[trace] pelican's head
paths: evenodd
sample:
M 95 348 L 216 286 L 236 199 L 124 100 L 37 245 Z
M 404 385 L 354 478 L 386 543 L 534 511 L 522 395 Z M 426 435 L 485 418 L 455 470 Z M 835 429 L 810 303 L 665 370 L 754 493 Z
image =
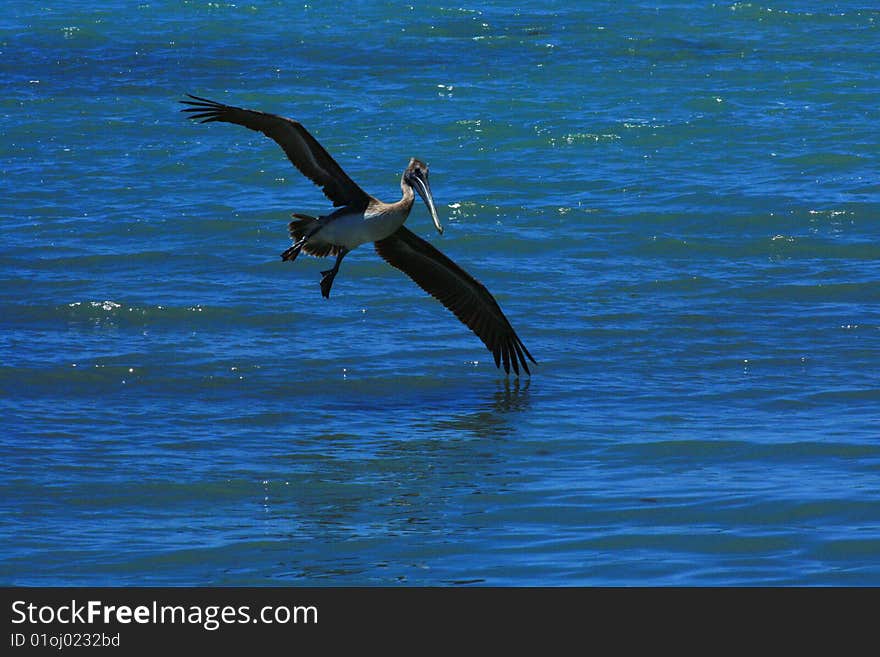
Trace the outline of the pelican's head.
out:
M 439 233 L 443 234 L 443 229 L 436 210 L 428 179 L 428 165 L 415 158 L 411 158 L 408 166 L 403 175 L 403 181 L 415 190 L 421 197 L 425 203 L 432 217 L 435 226 Z

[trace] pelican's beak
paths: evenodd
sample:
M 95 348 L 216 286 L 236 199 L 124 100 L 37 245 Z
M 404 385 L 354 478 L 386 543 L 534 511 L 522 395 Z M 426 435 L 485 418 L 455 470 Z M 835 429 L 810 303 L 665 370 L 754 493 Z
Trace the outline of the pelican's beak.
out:
M 427 173 L 411 176 L 414 183 L 414 187 L 425 203 L 432 217 L 435 226 L 439 233 L 443 234 L 443 228 L 440 222 L 435 206 L 432 194 L 428 180 Z

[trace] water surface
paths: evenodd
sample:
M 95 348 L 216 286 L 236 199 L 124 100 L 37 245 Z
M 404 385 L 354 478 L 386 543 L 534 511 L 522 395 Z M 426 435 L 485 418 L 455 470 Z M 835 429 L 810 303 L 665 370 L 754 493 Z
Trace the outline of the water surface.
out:
M 546 2 L 455 5 L 232 3 L 9 3 L 0 22 L 0 359 L 0 582 L 21 585 L 625 585 L 880 584 L 880 132 L 880 13 L 861 3 Z M 412 155 L 426 160 L 446 233 L 438 237 L 421 205 L 407 222 L 490 288 L 538 362 L 531 378 L 506 377 L 458 320 L 364 245 L 346 258 L 329 302 L 319 296 L 320 260 L 281 263 L 290 212 L 325 213 L 330 204 L 264 136 L 228 124 L 193 125 L 182 119 L 177 102 L 186 92 L 297 118 L 312 132 L 364 189 L 387 201 L 397 200 L 399 175 Z

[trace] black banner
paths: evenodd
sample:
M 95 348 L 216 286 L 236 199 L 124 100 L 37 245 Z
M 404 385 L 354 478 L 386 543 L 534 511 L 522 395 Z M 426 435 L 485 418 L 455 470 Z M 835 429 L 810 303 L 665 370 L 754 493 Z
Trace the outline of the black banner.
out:
M 271 648 L 300 649 L 408 647 L 410 652 L 469 645 L 476 638 L 499 645 L 564 645 L 573 640 L 591 646 L 612 640 L 615 653 L 623 648 L 651 645 L 678 646 L 699 643 L 711 635 L 713 643 L 748 645 L 749 637 L 789 634 L 804 638 L 832 628 L 847 602 L 858 598 L 853 591 L 789 589 L 675 589 L 325 588 L 3 588 L 4 654 L 42 654 L 88 650 L 126 654 L 144 650 L 178 649 L 264 651 Z M 861 591 L 873 599 L 874 591 Z

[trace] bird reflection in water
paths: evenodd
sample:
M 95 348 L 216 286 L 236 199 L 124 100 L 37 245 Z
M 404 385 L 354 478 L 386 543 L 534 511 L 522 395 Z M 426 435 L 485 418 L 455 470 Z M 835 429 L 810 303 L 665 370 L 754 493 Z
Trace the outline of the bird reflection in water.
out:
M 483 401 L 474 405 L 473 409 L 438 420 L 435 424 L 437 430 L 470 434 L 479 439 L 497 439 L 509 437 L 516 425 L 511 414 L 527 410 L 530 405 L 529 389 L 531 380 L 510 379 L 505 378 L 498 382 L 497 388 Z

